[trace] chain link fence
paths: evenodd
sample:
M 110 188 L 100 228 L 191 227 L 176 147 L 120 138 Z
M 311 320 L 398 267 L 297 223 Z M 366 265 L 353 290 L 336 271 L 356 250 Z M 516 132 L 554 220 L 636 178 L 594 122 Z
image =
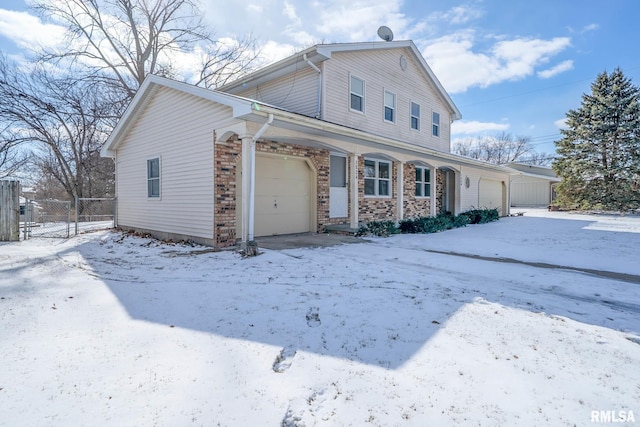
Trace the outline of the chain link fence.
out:
M 20 222 L 23 229 L 24 239 L 35 237 L 68 238 L 71 234 L 75 235 L 86 232 L 112 228 L 116 226 L 116 198 L 77 198 L 75 202 L 56 200 L 32 200 L 26 199 L 20 205 Z
M 91 231 L 113 228 L 116 224 L 116 198 L 77 198 L 75 204 L 75 234 Z
M 71 202 L 67 201 L 53 200 L 25 200 L 24 209 L 21 205 L 21 220 L 23 217 L 24 231 L 24 238 L 37 237 L 68 238 L 70 234 L 71 208 Z

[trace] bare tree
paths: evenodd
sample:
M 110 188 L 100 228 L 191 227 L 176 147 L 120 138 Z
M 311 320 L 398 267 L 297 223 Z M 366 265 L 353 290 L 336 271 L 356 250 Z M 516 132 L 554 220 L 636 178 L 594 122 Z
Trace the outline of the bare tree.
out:
M 15 140 L 15 133 L 9 126 L 3 125 L 0 121 L 0 179 L 11 178 L 16 177 L 18 172 L 20 172 L 26 165 L 29 159 L 28 153 L 24 150 L 20 150 L 16 145 Z
M 61 185 L 70 198 L 100 196 L 113 193 L 113 162 L 99 157 L 99 150 L 110 130 L 119 106 L 109 98 L 110 93 L 102 87 L 80 80 L 57 76 L 42 67 L 26 70 L 0 56 L 0 106 L 0 125 L 12 132 L 5 132 L 5 143 L 14 147 L 27 147 L 31 150 L 34 161 L 44 175 L 49 176 Z
M 80 62 L 85 69 L 90 70 L 90 79 L 104 81 L 125 91 L 126 97 L 130 99 L 148 74 L 156 74 L 183 80 L 190 80 L 200 85 L 212 87 L 225 82 L 249 69 L 259 54 L 252 39 L 224 43 L 213 39 L 203 22 L 196 0 L 69 0 L 62 1 L 47 0 L 35 0 L 32 5 L 44 19 L 55 21 L 67 28 L 65 50 L 42 53 L 42 61 L 69 59 Z M 192 76 L 178 75 L 178 54 L 190 53 L 200 61 L 191 72 Z
M 529 137 L 519 136 L 514 137 L 513 135 L 504 132 L 493 137 L 471 138 L 460 141 L 455 144 L 452 150 L 456 154 L 496 164 L 504 164 L 512 162 L 522 161 L 537 164 L 543 164 L 547 162 L 545 154 L 536 152 L 531 145 Z

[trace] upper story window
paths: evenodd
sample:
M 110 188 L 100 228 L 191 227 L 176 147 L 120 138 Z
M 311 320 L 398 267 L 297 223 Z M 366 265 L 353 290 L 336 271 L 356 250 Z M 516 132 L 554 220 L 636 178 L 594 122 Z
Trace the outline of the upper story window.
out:
M 390 122 L 395 122 L 396 118 L 396 113 L 395 115 L 396 107 L 396 96 L 394 93 L 384 90 L 384 120 Z
M 415 197 L 431 197 L 431 184 L 430 169 L 425 167 L 416 166 L 416 180 Z
M 365 85 L 364 80 L 361 79 L 352 75 L 350 77 L 350 109 L 355 111 L 364 112 L 364 107 Z
M 433 111 L 432 116 L 432 135 L 437 137 L 440 136 L 440 117 L 439 113 Z
M 148 198 L 160 198 L 160 160 L 161 159 L 157 158 L 147 160 L 147 176 Z
M 391 162 L 382 160 L 369 159 L 365 159 L 364 163 L 365 189 L 365 196 L 374 196 L 387 197 L 391 195 Z
M 418 130 L 420 130 L 420 105 L 416 103 L 412 102 L 411 103 L 411 129 Z

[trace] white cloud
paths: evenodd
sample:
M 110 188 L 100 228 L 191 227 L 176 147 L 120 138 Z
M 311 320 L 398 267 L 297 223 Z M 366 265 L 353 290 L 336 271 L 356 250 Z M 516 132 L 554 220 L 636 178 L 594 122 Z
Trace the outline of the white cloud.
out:
M 263 13 L 264 9 L 264 8 L 262 5 L 258 4 L 248 4 L 245 8 L 245 10 L 249 13 Z
M 533 74 L 536 67 L 549 61 L 552 57 L 570 46 L 570 38 L 560 37 L 547 40 L 542 39 L 520 38 L 499 41 L 484 52 L 475 52 L 476 36 L 472 30 L 465 30 L 424 43 L 423 51 L 426 59 L 447 90 L 451 93 L 461 93 L 472 87 L 485 87 L 505 81 L 522 79 Z
M 391 0 L 375 4 L 368 0 L 356 0 L 348 2 L 341 0 L 322 1 L 312 2 L 312 12 L 316 17 L 309 22 L 319 21 L 315 28 L 322 36 L 327 37 L 329 42 L 342 41 L 347 41 L 351 42 L 372 40 L 377 38 L 376 33 L 378 26 L 387 25 L 395 33 L 396 39 L 407 27 L 409 22 L 404 13 L 401 12 L 402 0 Z
M 464 24 L 481 17 L 484 15 L 484 11 L 480 9 L 469 6 L 456 6 L 445 12 L 435 12 L 429 16 L 429 21 L 444 21 L 449 24 L 455 25 Z
M 283 13 L 291 22 L 292 20 L 292 24 L 298 26 L 302 24 L 301 20 L 296 13 L 295 7 L 290 2 L 286 1 L 284 3 L 284 8 Z
M 568 119 L 565 118 L 561 119 L 554 121 L 554 125 L 559 129 L 568 129 L 567 120 Z
M 268 63 L 283 59 L 294 54 L 298 50 L 297 46 L 292 45 L 284 43 L 280 43 L 273 41 L 267 41 L 262 47 L 261 52 L 262 56 L 266 59 Z
M 573 69 L 573 60 L 566 60 L 555 66 L 549 69 L 537 72 L 538 77 L 545 79 L 550 78 L 556 75 L 569 70 Z
M 509 124 L 494 123 L 490 122 L 468 121 L 454 121 L 451 126 L 451 133 L 456 135 L 463 134 L 474 134 L 486 132 L 505 131 L 509 128 Z
M 43 24 L 40 19 L 26 12 L 22 12 L 0 9 L 0 35 L 12 40 L 18 47 L 26 49 L 35 49 L 39 47 L 53 47 L 59 44 L 63 39 L 65 31 L 63 27 L 51 24 Z
M 572 27 L 568 27 L 569 32 L 573 33 L 582 34 L 592 31 L 594 31 L 600 28 L 599 24 L 593 23 L 586 25 L 580 29 L 578 30 L 573 29 Z

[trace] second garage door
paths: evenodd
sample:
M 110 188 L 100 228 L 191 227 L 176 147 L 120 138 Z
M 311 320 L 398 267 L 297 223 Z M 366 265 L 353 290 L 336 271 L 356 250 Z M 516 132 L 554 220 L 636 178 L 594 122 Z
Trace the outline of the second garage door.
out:
M 255 227 L 255 236 L 262 236 L 307 232 L 311 231 L 311 204 L 312 172 L 305 160 L 284 156 L 273 157 L 257 155 L 256 160 Z
M 491 208 L 489 209 L 497 208 L 500 210 L 500 214 L 503 214 L 503 194 L 501 181 L 485 179 L 481 179 L 479 186 L 479 208 Z

